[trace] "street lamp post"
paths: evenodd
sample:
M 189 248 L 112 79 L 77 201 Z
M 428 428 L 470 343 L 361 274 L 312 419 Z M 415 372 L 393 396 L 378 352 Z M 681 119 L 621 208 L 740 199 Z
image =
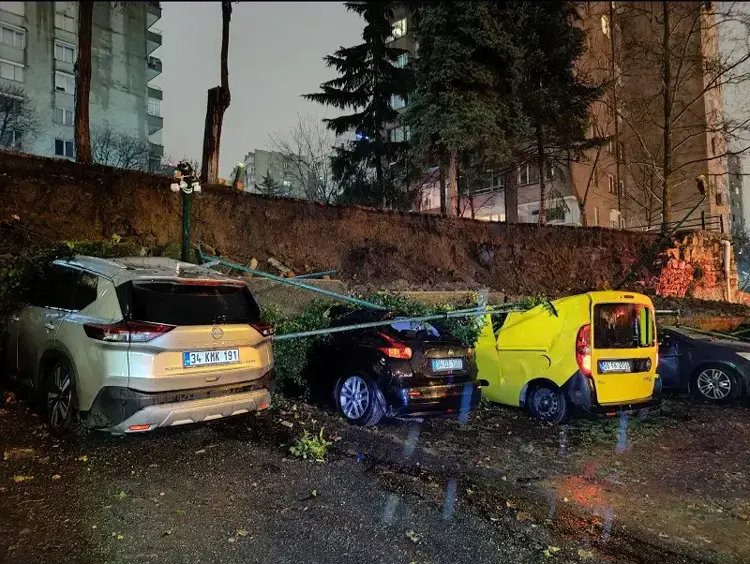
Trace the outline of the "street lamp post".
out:
M 174 175 L 175 181 L 170 187 L 173 192 L 182 192 L 182 236 L 181 259 L 184 262 L 190 262 L 191 209 L 192 207 L 192 196 L 194 192 L 201 193 L 201 188 L 199 182 L 191 165 L 186 161 L 181 161 L 178 165 Z

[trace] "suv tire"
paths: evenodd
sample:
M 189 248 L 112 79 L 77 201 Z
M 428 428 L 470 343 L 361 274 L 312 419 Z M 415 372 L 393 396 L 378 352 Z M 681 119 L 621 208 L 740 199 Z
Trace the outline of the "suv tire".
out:
M 62 436 L 69 433 L 79 435 L 83 434 L 85 429 L 81 421 L 77 407 L 77 397 L 74 372 L 70 362 L 64 359 L 59 359 L 53 364 L 51 369 L 44 376 L 42 390 L 43 408 L 46 421 L 53 435 Z

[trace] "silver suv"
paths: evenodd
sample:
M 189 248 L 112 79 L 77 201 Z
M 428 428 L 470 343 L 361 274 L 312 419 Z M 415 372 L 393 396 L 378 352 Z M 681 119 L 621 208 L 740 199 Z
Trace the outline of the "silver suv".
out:
M 272 327 L 259 322 L 259 308 L 244 281 L 166 258 L 125 258 L 109 260 L 80 256 L 52 262 L 31 299 L 31 304 L 12 315 L 0 340 L 0 354 L 5 354 L 4 365 L 12 379 L 31 387 L 43 406 L 47 421 L 55 435 L 87 428 L 107 430 L 115 434 L 148 431 L 159 428 L 212 420 L 268 408 L 273 384 Z

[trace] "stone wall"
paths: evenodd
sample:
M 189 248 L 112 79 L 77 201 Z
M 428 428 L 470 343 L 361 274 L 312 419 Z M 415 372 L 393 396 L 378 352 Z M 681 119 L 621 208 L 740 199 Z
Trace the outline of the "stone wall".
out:
M 273 256 L 297 272 L 336 269 L 339 277 L 355 290 L 469 290 L 483 287 L 512 296 L 527 295 L 559 296 L 615 286 L 657 241 L 655 235 L 604 228 L 557 227 L 528 224 L 511 225 L 416 214 L 379 211 L 356 207 L 325 206 L 305 201 L 271 198 L 239 193 L 218 186 L 208 187 L 195 197 L 192 236 L 217 252 L 245 264 L 255 257 L 272 272 L 266 261 Z M 87 168 L 72 162 L 0 152 L 0 254 L 15 252 L 25 245 L 54 240 L 100 240 L 116 238 L 143 245 L 163 246 L 180 241 L 181 198 L 169 190 L 170 178 L 97 166 Z M 695 296 L 707 299 L 723 299 L 724 280 L 720 238 L 712 233 L 679 237 L 673 250 L 640 268 L 626 289 L 670 296 Z M 729 281 L 736 287 L 736 275 Z

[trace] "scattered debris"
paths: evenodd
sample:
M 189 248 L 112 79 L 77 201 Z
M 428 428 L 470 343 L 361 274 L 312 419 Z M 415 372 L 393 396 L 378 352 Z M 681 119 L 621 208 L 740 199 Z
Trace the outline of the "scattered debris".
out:
M 239 529 L 236 534 L 238 535 L 236 536 L 244 537 L 248 535 L 248 531 L 243 529 Z
M 275 258 L 268 258 L 268 262 L 275 268 L 284 276 L 289 276 L 292 272 L 292 270 L 283 264 Z
M 416 544 L 420 542 L 423 537 L 423 535 L 412 530 L 408 530 L 410 531 L 406 531 L 405 536 L 410 540 Z
M 293 428 L 294 424 L 293 423 L 288 421 L 283 420 L 279 423 L 283 426 L 289 428 Z
M 59 474 L 55 474 L 50 478 L 54 481 L 55 480 L 59 480 L 62 476 Z
M 33 480 L 34 476 L 29 476 L 17 475 L 13 477 L 13 481 L 16 483 L 21 483 L 26 481 Z
M 5 450 L 3 454 L 3 461 L 12 460 L 16 460 L 33 457 L 35 451 L 31 448 L 10 448 Z
M 560 548 L 556 546 L 549 545 L 544 551 L 544 555 L 548 558 L 552 558 L 554 554 L 560 551 Z
M 75 460 L 80 461 L 85 463 L 88 462 L 88 456 L 86 455 L 82 455 Z

